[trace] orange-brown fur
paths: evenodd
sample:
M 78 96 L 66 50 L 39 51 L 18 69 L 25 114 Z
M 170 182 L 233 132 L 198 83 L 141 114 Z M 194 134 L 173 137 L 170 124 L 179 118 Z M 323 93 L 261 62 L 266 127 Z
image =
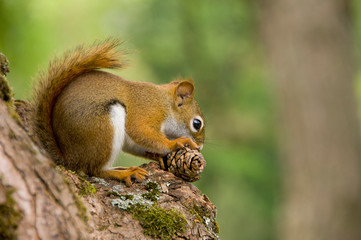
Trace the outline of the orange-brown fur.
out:
M 57 98 L 63 89 L 76 77 L 95 69 L 106 68 L 120 68 L 124 67 L 124 63 L 120 59 L 121 55 L 120 52 L 116 51 L 116 47 L 119 46 L 119 42 L 115 40 L 112 41 L 108 40 L 103 43 L 97 44 L 92 47 L 87 49 L 83 46 L 77 47 L 74 51 L 65 53 L 62 59 L 58 59 L 56 58 L 49 63 L 48 71 L 40 74 L 39 81 L 36 86 L 33 98 L 34 102 L 34 114 L 33 118 L 34 122 L 34 130 L 47 151 L 53 158 L 59 161 L 63 158 L 62 154 L 59 151 L 54 135 L 52 125 L 52 110 Z
M 34 102 L 34 130 L 44 147 L 55 160 L 74 170 L 81 170 L 91 175 L 121 179 L 130 185 L 130 177 L 135 177 L 140 181 L 147 175 L 146 171 L 136 167 L 125 169 L 104 170 L 112 152 L 113 130 L 109 113 L 112 104 L 118 103 L 125 107 L 126 113 L 125 130 L 127 135 L 137 144 L 151 153 L 165 154 L 185 145 L 195 148 L 203 144 L 204 136 L 204 128 L 198 133 L 193 134 L 192 138 L 180 137 L 176 139 L 168 139 L 161 130 L 161 126 L 167 117 L 172 116 L 176 119 L 177 123 L 187 125 L 192 116 L 201 114 L 197 104 L 193 99 L 194 93 L 194 86 L 192 82 L 185 80 L 181 80 L 163 85 L 156 85 L 151 83 L 127 81 L 116 75 L 97 70 L 101 68 L 123 68 L 125 63 L 118 58 L 122 56 L 116 49 L 119 44 L 117 40 L 109 40 L 90 48 L 78 47 L 75 51 L 68 53 L 62 58 L 51 62 L 47 73 L 42 75 L 35 93 Z M 139 155 L 129 147 L 128 152 Z

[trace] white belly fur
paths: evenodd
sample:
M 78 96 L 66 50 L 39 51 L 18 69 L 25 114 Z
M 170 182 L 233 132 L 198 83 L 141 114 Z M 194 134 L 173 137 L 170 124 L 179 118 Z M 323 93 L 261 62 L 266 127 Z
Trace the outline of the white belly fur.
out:
M 111 168 L 115 160 L 121 151 L 123 147 L 126 134 L 125 128 L 126 114 L 125 108 L 120 104 L 115 104 L 110 107 L 110 117 L 111 123 L 113 127 L 114 132 L 113 136 L 112 151 L 110 158 L 108 162 L 103 168 L 103 170 L 105 170 Z

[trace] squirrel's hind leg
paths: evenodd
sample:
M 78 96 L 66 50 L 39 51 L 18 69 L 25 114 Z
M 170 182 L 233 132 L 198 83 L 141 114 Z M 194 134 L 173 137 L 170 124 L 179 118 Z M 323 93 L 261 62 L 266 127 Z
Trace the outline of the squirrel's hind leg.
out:
M 112 152 L 109 160 L 107 164 L 103 168 L 103 170 L 99 173 L 100 177 L 109 178 L 120 180 L 125 182 L 128 187 L 132 184 L 131 178 L 135 178 L 138 182 L 142 182 L 148 174 L 146 170 L 142 168 L 133 166 L 128 168 L 120 167 L 110 168 L 115 160 L 117 156 L 121 151 L 123 147 L 126 132 L 125 130 L 126 112 L 125 107 L 118 103 L 116 103 L 110 107 L 110 116 L 111 124 L 113 127 L 113 135 Z
M 144 169 L 139 167 L 133 166 L 128 168 L 119 167 L 107 170 L 105 170 L 100 173 L 100 177 L 106 178 L 110 178 L 120 180 L 125 182 L 127 186 L 131 186 L 132 183 L 131 179 L 134 178 L 139 182 L 141 182 L 148 176 L 148 172 Z

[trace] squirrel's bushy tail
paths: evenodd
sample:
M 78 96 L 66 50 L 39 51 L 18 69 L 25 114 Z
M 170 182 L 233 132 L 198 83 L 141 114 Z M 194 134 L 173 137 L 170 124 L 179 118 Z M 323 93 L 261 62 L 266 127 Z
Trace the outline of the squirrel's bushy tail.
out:
M 116 39 L 110 39 L 96 43 L 90 47 L 79 46 L 72 51 L 67 52 L 60 58 L 56 58 L 49 63 L 48 70 L 40 74 L 33 98 L 33 130 L 38 139 L 54 160 L 59 161 L 62 157 L 62 155 L 55 139 L 52 124 L 52 110 L 58 96 L 67 85 L 78 76 L 96 69 L 106 68 L 110 69 L 123 68 L 126 64 L 121 60 L 122 54 L 117 49 L 121 42 Z

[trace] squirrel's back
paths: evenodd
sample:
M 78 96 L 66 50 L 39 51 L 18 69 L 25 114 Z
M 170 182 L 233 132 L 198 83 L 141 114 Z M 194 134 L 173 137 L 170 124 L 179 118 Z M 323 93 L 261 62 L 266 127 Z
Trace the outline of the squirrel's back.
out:
M 64 88 L 75 79 L 81 75 L 97 69 L 106 68 L 110 69 L 119 68 L 123 68 L 125 64 L 121 59 L 122 54 L 116 49 L 120 44 L 119 40 L 108 40 L 95 44 L 88 48 L 81 45 L 74 50 L 66 53 L 60 58 L 56 58 L 50 62 L 47 72 L 40 74 L 33 98 L 33 116 L 32 116 L 34 132 L 45 149 L 46 149 L 53 159 L 58 160 L 63 157 L 56 142 L 52 125 L 52 111 L 58 97 Z

